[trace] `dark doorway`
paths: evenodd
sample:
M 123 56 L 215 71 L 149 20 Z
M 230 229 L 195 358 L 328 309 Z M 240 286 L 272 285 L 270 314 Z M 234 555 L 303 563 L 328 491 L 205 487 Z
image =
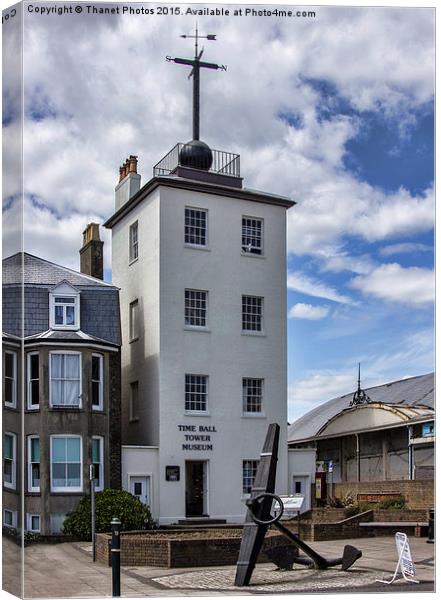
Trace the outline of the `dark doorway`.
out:
M 196 517 L 207 516 L 206 511 L 206 504 L 205 500 L 206 492 L 206 461 L 186 461 L 186 517 Z

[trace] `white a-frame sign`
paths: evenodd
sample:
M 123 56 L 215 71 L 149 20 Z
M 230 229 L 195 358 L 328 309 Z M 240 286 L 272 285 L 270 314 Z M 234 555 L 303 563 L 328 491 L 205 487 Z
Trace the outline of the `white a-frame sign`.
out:
M 382 583 L 391 584 L 397 579 L 399 571 L 401 570 L 402 577 L 407 581 L 415 583 L 420 583 L 415 577 L 415 567 L 412 558 L 408 539 L 406 534 L 397 531 L 395 538 L 398 555 L 398 562 L 394 573 L 392 579 L 388 581 L 384 580 L 375 580 Z

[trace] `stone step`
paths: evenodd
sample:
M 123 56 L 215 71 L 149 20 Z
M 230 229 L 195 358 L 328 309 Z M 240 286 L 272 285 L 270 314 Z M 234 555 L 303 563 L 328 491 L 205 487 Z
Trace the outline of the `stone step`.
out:
M 179 520 L 178 523 L 179 526 L 190 526 L 188 527 L 202 525 L 204 526 L 209 525 L 224 525 L 228 522 L 224 519 L 217 519 L 206 517 L 208 518 L 190 518 Z

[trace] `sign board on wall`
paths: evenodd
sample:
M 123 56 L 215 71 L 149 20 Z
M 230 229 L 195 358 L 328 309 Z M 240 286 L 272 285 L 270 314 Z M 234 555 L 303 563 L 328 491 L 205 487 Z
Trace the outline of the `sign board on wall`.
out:
M 180 467 L 178 466 L 166 466 L 166 481 L 179 481 L 180 479 Z

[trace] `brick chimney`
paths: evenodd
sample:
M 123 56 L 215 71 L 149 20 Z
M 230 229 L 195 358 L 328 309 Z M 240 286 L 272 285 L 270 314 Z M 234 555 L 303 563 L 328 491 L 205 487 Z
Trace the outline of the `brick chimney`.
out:
M 140 188 L 141 177 L 137 171 L 137 165 L 138 161 L 137 156 L 130 155 L 119 169 L 119 180 L 115 190 L 115 210 L 117 210 L 127 202 L 131 199 L 130 198 L 138 192 Z
M 89 223 L 83 233 L 83 245 L 79 252 L 80 254 L 80 271 L 85 274 L 101 279 L 103 279 L 103 246 L 104 242 L 100 240 L 99 228 L 99 224 L 95 223 Z

